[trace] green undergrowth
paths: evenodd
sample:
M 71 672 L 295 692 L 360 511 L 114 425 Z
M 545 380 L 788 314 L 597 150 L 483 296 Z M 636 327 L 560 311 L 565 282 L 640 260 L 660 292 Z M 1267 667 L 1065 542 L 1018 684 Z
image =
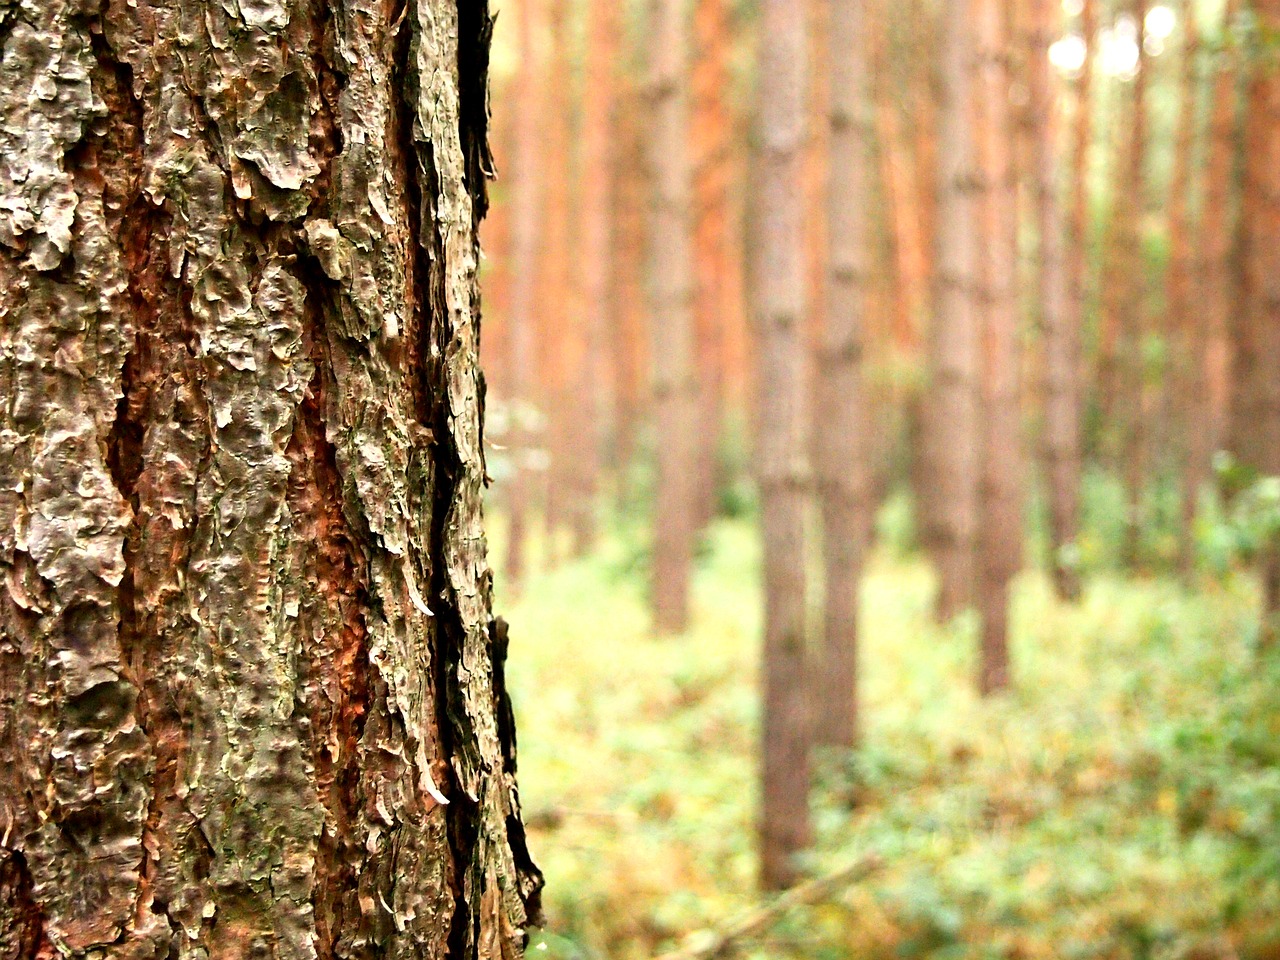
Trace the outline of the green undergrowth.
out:
M 1016 691 L 990 703 L 973 694 L 975 622 L 963 619 L 941 629 L 928 616 L 931 581 L 923 564 L 881 554 L 866 577 L 863 608 L 865 747 L 855 756 L 820 756 L 813 790 L 816 842 L 808 868 L 822 874 L 873 850 L 885 859 L 884 868 L 831 903 L 795 913 L 744 955 L 759 958 L 1173 958 L 1280 959 L 1280 670 L 1252 650 L 1254 591 L 1243 577 L 1190 594 L 1171 580 L 1095 576 L 1079 606 L 1060 605 L 1035 573 L 1019 581 L 1014 612 Z M 649 629 L 640 538 L 615 532 L 589 557 L 531 578 L 519 599 L 503 598 L 513 637 L 509 672 L 518 711 L 521 789 L 535 856 L 546 873 L 547 930 L 535 934 L 531 957 L 625 960 L 650 957 L 756 904 L 754 835 L 759 641 L 758 548 L 749 523 L 721 521 L 708 533 L 695 582 L 693 628 L 683 637 L 655 637 Z

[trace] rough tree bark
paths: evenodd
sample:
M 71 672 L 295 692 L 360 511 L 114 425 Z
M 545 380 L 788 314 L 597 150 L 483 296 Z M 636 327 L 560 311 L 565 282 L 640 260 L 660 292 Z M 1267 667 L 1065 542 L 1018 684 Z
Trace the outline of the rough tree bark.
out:
M 660 441 L 657 448 L 657 482 L 652 593 L 655 624 L 659 631 L 677 633 L 687 628 L 689 617 L 689 593 L 696 525 L 696 438 L 698 403 L 695 352 L 692 217 L 693 175 L 689 144 L 689 28 L 684 0 L 654 0 L 651 41 L 653 110 L 650 146 L 654 193 L 651 256 L 654 303 L 652 356 L 656 427 Z
M 809 482 L 804 324 L 805 282 L 803 209 L 801 190 L 806 132 L 807 48 L 805 4 L 792 0 L 763 0 L 757 84 L 758 153 L 754 194 L 758 205 L 757 248 L 753 280 L 756 293 L 758 422 L 757 471 L 761 502 L 765 604 L 762 809 L 761 814 L 761 883 L 766 889 L 789 886 L 797 877 L 796 854 L 809 845 L 809 725 L 805 670 L 806 659 L 804 518 Z
M 978 101 L 979 234 L 982 322 L 982 441 L 981 516 L 978 539 L 978 604 L 982 619 L 979 689 L 985 696 L 1009 686 L 1008 618 L 1011 582 L 1020 567 L 1023 530 L 1021 507 L 1021 439 L 1019 379 L 1020 359 L 1017 324 L 1017 240 L 1016 177 L 1011 100 L 1010 37 L 1004 0 L 978 0 L 975 19 L 978 38 Z
M 829 139 L 826 313 L 818 359 L 815 418 L 815 468 L 823 527 L 824 613 L 824 645 L 815 687 L 821 707 L 815 718 L 815 738 L 825 744 L 852 747 L 858 742 L 857 645 L 858 595 L 866 544 L 870 530 L 869 479 L 866 454 L 868 425 L 861 371 L 868 281 L 869 141 L 871 130 L 865 27 L 866 0 L 830 0 L 826 28 Z
M 517 38 L 520 62 L 515 82 L 515 132 L 512 165 L 512 294 L 507 336 L 509 352 L 507 359 L 510 428 L 508 442 L 513 462 L 507 493 L 509 527 L 503 573 L 509 586 L 518 589 L 525 575 L 525 555 L 532 474 L 529 469 L 534 439 L 532 420 L 537 379 L 536 362 L 538 249 L 542 222 L 542 173 L 539 144 L 544 104 L 535 40 L 542 0 L 521 0 L 517 8 Z
M 481 516 L 483 386 L 477 363 L 476 225 L 485 208 L 487 5 L 414 0 L 396 9 L 378 2 L 25 1 L 0 3 L 0 151 L 8 160 L 0 176 L 0 750 L 0 943 L 6 957 L 147 958 L 515 957 L 541 882 L 526 853 L 515 788 L 514 733 L 503 681 L 505 627 L 493 619 Z
M 933 556 L 939 575 L 938 617 L 947 620 L 973 602 L 975 543 L 977 532 L 979 455 L 978 325 L 973 300 L 975 289 L 976 225 L 973 114 L 973 23 L 968 0 L 946 4 L 940 54 L 938 191 L 931 320 L 928 341 L 929 385 L 924 407 L 921 482 L 918 492 L 925 543 Z
M 1079 316 L 1070 310 L 1063 209 L 1059 197 L 1060 182 L 1054 119 L 1057 96 L 1047 51 L 1059 34 L 1061 4 L 1054 0 L 1030 0 L 1029 58 L 1031 149 L 1035 180 L 1037 229 L 1039 240 L 1037 294 L 1044 349 L 1044 469 L 1048 490 L 1050 563 L 1057 595 L 1070 601 L 1079 597 L 1080 587 L 1077 566 L 1069 555 L 1078 533 L 1080 505 L 1082 392 L 1080 379 L 1081 329 L 1075 322 Z

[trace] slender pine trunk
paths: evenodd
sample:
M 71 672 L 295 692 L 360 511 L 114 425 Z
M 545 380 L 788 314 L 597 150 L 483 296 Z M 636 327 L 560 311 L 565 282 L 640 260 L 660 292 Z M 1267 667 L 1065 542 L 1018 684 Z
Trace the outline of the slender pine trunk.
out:
M 826 315 L 819 354 L 814 417 L 815 467 L 823 528 L 824 638 L 817 690 L 816 740 L 827 744 L 852 747 L 858 742 L 858 594 L 869 532 L 868 419 L 862 382 L 862 362 L 868 274 L 868 224 L 870 168 L 870 103 L 866 57 L 865 0 L 830 0 L 826 27 L 829 143 Z
M 810 720 L 806 692 L 805 542 L 804 525 L 809 489 L 804 311 L 805 291 L 803 209 L 801 188 L 806 130 L 806 6 L 794 0 L 763 0 L 757 84 L 758 157 L 754 192 L 759 211 L 757 257 L 755 268 L 759 409 L 757 463 L 764 548 L 765 637 L 764 641 L 763 774 L 761 822 L 761 884 L 768 889 L 789 886 L 798 875 L 797 855 L 808 845 L 811 834 L 808 806 Z
M 978 512 L 979 440 L 979 333 L 974 298 L 976 290 L 975 261 L 977 252 L 973 116 L 973 25 L 969 0 L 947 4 L 943 23 L 939 91 L 939 147 L 937 221 L 928 352 L 929 378 L 923 418 L 920 483 L 917 489 L 925 545 L 935 561 L 939 576 L 938 617 L 946 620 L 973 603 Z

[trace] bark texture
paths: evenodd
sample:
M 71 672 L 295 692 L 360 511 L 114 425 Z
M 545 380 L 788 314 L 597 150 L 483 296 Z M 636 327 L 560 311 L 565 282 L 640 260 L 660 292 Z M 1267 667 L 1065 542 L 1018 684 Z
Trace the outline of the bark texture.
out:
M 865 30 L 865 0 L 830 0 L 827 22 L 827 79 L 829 86 L 829 141 L 826 312 L 818 362 L 814 427 L 815 466 L 823 527 L 824 633 L 815 734 L 820 743 L 853 747 L 858 738 L 857 657 L 858 589 L 870 526 L 867 417 L 862 379 L 862 360 L 868 277 L 869 141 L 871 126 Z
M 514 779 L 514 736 L 503 682 L 504 626 L 493 619 L 480 509 L 483 480 L 476 225 L 485 208 L 488 16 L 484 3 L 249 0 L 216 4 L 183 0 L 25 0 L 0 4 L 0 277 L 0 756 L 1 940 L 11 957 L 514 957 L 541 883 L 525 849 Z
M 766 888 L 788 887 L 799 875 L 795 856 L 808 845 L 811 833 L 808 808 L 809 724 L 805 669 L 806 658 L 804 517 L 809 485 L 804 321 L 805 281 L 803 206 L 801 192 L 806 133 L 807 49 L 805 4 L 792 0 L 763 0 L 757 86 L 758 150 L 755 193 L 759 211 L 757 258 L 754 270 L 757 301 L 758 346 L 757 387 L 759 394 L 757 469 L 761 500 L 765 604 L 762 809 L 761 814 L 761 883 Z

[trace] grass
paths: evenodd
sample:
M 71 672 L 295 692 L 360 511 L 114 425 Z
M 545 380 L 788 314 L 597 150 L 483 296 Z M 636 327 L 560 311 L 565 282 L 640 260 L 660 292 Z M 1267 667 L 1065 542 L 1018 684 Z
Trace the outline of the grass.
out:
M 1259 662 L 1252 648 L 1253 591 L 1243 579 L 1188 594 L 1172 581 L 1095 577 L 1079 606 L 1060 605 L 1037 574 L 1020 581 L 1013 610 L 1016 691 L 990 703 L 973 695 L 975 622 L 936 627 L 929 616 L 930 576 L 922 563 L 879 556 L 864 582 L 863 644 L 866 745 L 857 755 L 819 757 L 813 802 L 816 842 L 809 866 L 820 873 L 873 849 L 887 860 L 884 869 L 837 901 L 794 915 L 749 957 L 841 958 L 1280 958 L 1280 668 Z M 694 626 L 681 637 L 653 637 L 645 604 L 644 557 L 635 537 L 614 532 L 591 557 L 562 565 L 531 580 L 518 600 L 501 604 L 512 626 L 511 678 L 519 721 L 521 789 L 535 855 L 546 874 L 548 928 L 536 935 L 531 956 L 620 960 L 648 957 L 756 903 L 754 835 L 759 641 L 758 548 L 749 523 L 722 521 L 710 530 L 696 576 Z

